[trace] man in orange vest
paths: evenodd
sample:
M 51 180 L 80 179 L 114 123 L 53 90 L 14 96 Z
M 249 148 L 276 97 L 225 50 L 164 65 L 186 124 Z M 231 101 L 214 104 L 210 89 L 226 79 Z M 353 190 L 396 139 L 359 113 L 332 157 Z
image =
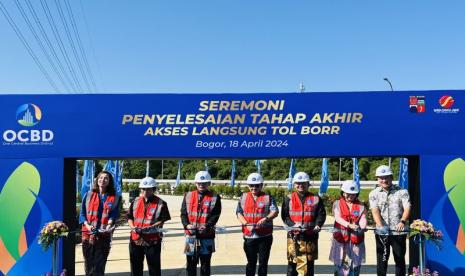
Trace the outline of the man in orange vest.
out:
M 251 173 L 247 179 L 247 185 L 249 186 L 250 192 L 242 194 L 239 200 L 236 212 L 238 220 L 242 225 L 242 230 L 244 238 L 244 249 L 248 262 L 246 268 L 246 276 L 251 276 L 255 275 L 256 270 L 257 256 L 259 261 L 258 275 L 261 276 L 267 275 L 268 261 L 273 240 L 272 232 L 273 228 L 272 220 L 278 216 L 279 211 L 276 205 L 275 199 L 271 195 L 266 194 L 262 191 L 263 185 L 263 177 L 258 173 Z
M 154 194 L 158 183 L 151 177 L 146 177 L 141 180 L 139 187 L 142 195 L 135 199 L 130 206 L 128 214 L 128 223 L 131 229 L 130 243 L 129 245 L 131 272 L 132 276 L 143 276 L 143 268 L 144 256 L 146 256 L 150 276 L 161 276 L 161 264 L 160 259 L 162 235 L 160 230 L 165 222 L 171 219 L 168 208 L 167 203 Z
M 211 182 L 211 175 L 206 171 L 199 171 L 195 176 L 196 190 L 186 193 L 183 200 L 181 210 L 181 220 L 185 230 L 186 238 L 186 243 L 185 252 L 187 260 L 187 265 L 186 270 L 188 276 L 195 276 L 197 264 L 200 258 L 201 267 L 200 271 L 202 276 L 210 276 L 210 271 L 212 254 L 215 250 L 214 240 L 215 236 L 215 226 L 221 214 L 221 205 L 220 196 L 208 189 Z
M 308 191 L 310 179 L 308 174 L 304 172 L 297 172 L 293 178 L 293 181 L 296 191 L 285 197 L 282 207 L 282 218 L 285 224 L 292 229 L 288 231 L 287 237 L 288 243 L 288 248 L 287 252 L 288 260 L 288 267 L 287 276 L 298 276 L 314 275 L 314 262 L 318 257 L 318 234 L 326 219 L 326 213 L 322 199 L 318 196 Z

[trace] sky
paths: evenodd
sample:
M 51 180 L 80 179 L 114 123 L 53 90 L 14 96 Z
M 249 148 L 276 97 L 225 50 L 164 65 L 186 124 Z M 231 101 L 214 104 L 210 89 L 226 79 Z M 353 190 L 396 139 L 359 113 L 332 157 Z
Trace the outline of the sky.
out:
M 229 93 L 298 92 L 300 83 L 304 84 L 306 92 L 359 91 L 385 91 L 390 89 L 384 78 L 388 77 L 395 90 L 441 90 L 465 88 L 465 15 L 465 1 L 398 0 L 374 1 L 253 0 L 149 1 L 107 0 L 0 0 L 0 94 L 71 93 Z M 88 85 L 80 71 L 60 18 L 56 3 L 61 3 L 64 13 L 66 1 L 70 3 L 84 54 L 89 66 L 85 68 L 82 56 L 78 56 Z M 45 49 L 59 74 L 55 74 L 15 3 L 20 3 L 35 29 L 39 30 L 26 4 L 31 3 L 63 68 L 61 72 L 44 40 Z M 5 17 L 6 11 L 55 85 L 55 89 L 40 70 Z M 43 11 L 41 1 L 47 1 L 67 54 L 61 55 L 59 45 Z M 75 71 L 76 81 L 72 78 L 71 71 Z M 71 66 L 66 66 L 66 55 Z

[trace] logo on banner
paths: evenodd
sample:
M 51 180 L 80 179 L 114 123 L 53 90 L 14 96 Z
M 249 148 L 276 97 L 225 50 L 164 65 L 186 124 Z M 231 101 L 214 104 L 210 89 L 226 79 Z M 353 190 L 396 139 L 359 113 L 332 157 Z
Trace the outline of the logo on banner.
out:
M 22 129 L 10 129 L 4 130 L 2 135 L 3 141 L 3 146 L 16 145 L 22 146 L 27 145 L 53 145 L 54 134 L 52 130 L 44 129 L 31 129 L 30 127 L 36 126 L 42 119 L 42 112 L 40 108 L 35 104 L 30 103 L 26 103 L 18 107 L 16 111 L 16 120 L 19 125 L 28 128 Z
M 425 96 L 410 96 L 409 99 L 409 111 L 412 113 L 423 113 L 426 111 L 425 100 Z
M 17 108 L 16 115 L 17 121 L 20 125 L 28 127 L 33 126 L 39 123 L 42 117 L 42 113 L 40 109 L 37 105 L 29 103 L 28 104 L 24 104 Z
M 459 112 L 461 110 L 458 108 L 453 108 L 454 104 L 455 104 L 455 100 L 452 96 L 448 95 L 443 95 L 445 96 L 440 97 L 438 101 L 439 104 L 441 108 L 436 108 L 433 110 L 435 113 L 442 114 L 455 114 Z

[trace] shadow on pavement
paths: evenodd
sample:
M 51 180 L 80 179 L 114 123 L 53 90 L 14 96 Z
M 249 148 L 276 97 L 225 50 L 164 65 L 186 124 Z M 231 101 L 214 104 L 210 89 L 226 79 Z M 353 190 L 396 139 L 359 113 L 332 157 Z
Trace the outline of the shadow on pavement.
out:
M 245 265 L 221 265 L 219 266 L 212 266 L 211 271 L 211 275 L 244 275 L 245 271 Z M 285 275 L 287 270 L 287 265 L 268 265 L 268 274 Z M 330 265 L 316 265 L 315 275 L 322 274 L 334 274 L 334 267 Z M 162 269 L 162 275 L 167 276 L 178 276 L 185 275 L 185 268 L 176 268 L 174 269 Z M 376 275 L 376 265 L 365 265 L 367 266 L 362 266 L 361 275 L 371 274 Z M 118 276 L 125 276 L 130 274 L 128 271 L 123 273 L 105 273 L 105 275 Z M 388 270 L 388 274 L 394 274 L 395 270 L 394 266 L 389 266 Z M 144 271 L 144 275 L 148 275 L 148 271 Z M 200 271 L 198 269 L 198 275 L 200 275 Z

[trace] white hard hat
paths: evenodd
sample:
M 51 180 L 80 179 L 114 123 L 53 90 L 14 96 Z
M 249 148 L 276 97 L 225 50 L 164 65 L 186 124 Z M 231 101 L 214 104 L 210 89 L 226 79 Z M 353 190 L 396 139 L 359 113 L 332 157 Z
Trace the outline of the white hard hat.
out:
M 376 169 L 376 173 L 374 174 L 378 177 L 379 176 L 386 176 L 393 175 L 392 169 L 389 167 L 385 165 L 381 165 Z
M 294 175 L 293 180 L 294 184 L 296 182 L 309 182 L 310 180 L 310 178 L 308 174 L 304 172 L 298 172 Z
M 246 180 L 247 185 L 263 184 L 264 180 L 262 176 L 258 173 L 251 173 L 247 178 L 247 182 Z
M 348 181 L 344 181 L 341 186 L 341 190 L 346 193 L 351 194 L 355 194 L 359 193 L 359 189 L 357 184 L 355 181 L 351 180 L 346 180 Z
M 158 184 L 157 183 L 155 179 L 151 177 L 146 177 L 142 179 L 139 184 L 139 188 L 156 188 Z
M 195 176 L 195 180 L 193 180 L 197 183 L 204 183 L 211 182 L 211 175 L 207 172 L 209 171 L 198 171 Z

